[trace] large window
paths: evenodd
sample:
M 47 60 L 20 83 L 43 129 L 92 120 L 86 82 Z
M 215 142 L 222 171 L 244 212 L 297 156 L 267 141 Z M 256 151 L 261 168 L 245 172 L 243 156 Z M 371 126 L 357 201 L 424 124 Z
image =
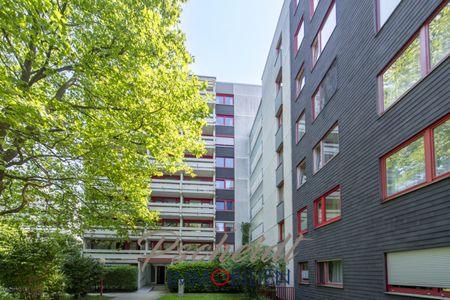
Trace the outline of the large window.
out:
M 435 299 L 450 298 L 450 274 L 449 270 L 450 262 L 450 247 L 444 247 L 440 248 L 435 248 L 398 252 L 386 253 L 387 279 L 387 286 L 388 292 L 403 294 L 419 295 L 427 297 L 436 297 Z
M 306 125 L 305 114 L 303 111 L 299 118 L 296 122 L 296 143 L 298 143 L 302 138 L 306 132 Z
M 234 232 L 234 223 L 222 222 L 216 222 L 216 231 L 219 232 L 224 232 L 229 233 Z
M 309 271 L 308 262 L 300 262 L 299 265 L 299 284 L 309 284 Z
M 377 17 L 377 30 L 379 30 L 384 24 L 398 5 L 401 1 L 402 0 L 377 0 L 377 5 L 376 9 L 377 9 L 376 13 Z
M 299 210 L 297 214 L 298 230 L 298 235 L 302 234 L 306 234 L 308 232 L 307 215 L 307 207 L 303 207 L 303 208 Z
M 216 210 L 219 211 L 234 211 L 234 200 L 216 200 Z
M 221 94 L 217 94 L 216 97 L 216 104 L 227 105 L 234 105 L 234 96 L 232 95 Z
M 301 187 L 306 181 L 307 180 L 306 169 L 306 160 L 303 160 L 297 167 L 296 173 L 297 179 L 297 189 Z
M 296 96 L 298 97 L 305 84 L 305 79 L 304 68 L 303 65 L 300 69 L 299 73 L 297 75 L 295 80 L 296 86 Z
M 310 18 L 312 18 L 312 16 L 313 16 L 315 12 L 317 7 L 320 0 L 309 0 L 310 4 Z
M 230 157 L 223 157 L 217 156 L 216 159 L 216 167 L 227 168 L 234 168 L 234 158 Z
M 339 186 L 318 199 L 314 201 L 315 209 L 315 227 L 319 227 L 330 223 L 339 220 L 341 217 L 341 192 Z
M 441 178 L 450 175 L 450 115 L 447 115 L 445 118 L 428 128 L 412 139 L 401 145 L 384 156 L 381 161 L 382 164 L 383 194 L 384 199 L 389 199 Z
M 313 42 L 312 47 L 312 61 L 314 65 L 320 56 L 323 51 L 336 26 L 336 6 L 335 2 L 333 2 L 326 15 L 324 22 L 323 22 L 317 35 Z
M 426 23 L 407 45 L 383 71 L 379 76 L 379 109 L 381 113 L 391 106 L 410 89 L 420 79 L 428 74 L 434 66 L 447 57 L 450 51 L 450 34 L 448 29 L 450 26 L 450 5 L 448 2 L 437 15 L 428 23 Z
M 216 118 L 216 125 L 225 126 L 230 126 L 230 127 L 234 126 L 234 116 L 226 115 L 217 115 Z
M 295 53 L 297 54 L 304 37 L 304 33 L 303 18 L 301 18 L 300 22 L 294 36 L 294 43 Z
M 319 85 L 317 89 L 312 98 L 312 103 L 313 121 L 335 93 L 337 89 L 337 72 L 336 61 L 334 61 L 328 70 L 325 76 Z
M 226 189 L 233 190 L 234 188 L 234 181 L 233 179 L 229 179 L 217 178 L 216 181 L 216 189 Z
M 313 152 L 314 160 L 314 172 L 318 171 L 335 156 L 339 153 L 339 128 L 337 124 L 333 129 L 329 131 L 325 137 L 318 143 L 314 149 L 314 154 Z
M 343 265 L 341 260 L 332 260 L 330 261 L 325 261 L 317 262 L 317 284 L 326 286 L 335 287 L 343 287 Z

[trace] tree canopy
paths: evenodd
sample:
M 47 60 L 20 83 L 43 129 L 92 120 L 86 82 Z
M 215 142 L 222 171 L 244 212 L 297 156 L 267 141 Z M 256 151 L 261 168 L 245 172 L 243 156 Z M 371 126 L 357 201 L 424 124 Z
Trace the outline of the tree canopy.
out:
M 2 0 L 0 17 L 0 220 L 18 221 L 29 226 L 45 226 L 73 230 L 82 230 L 99 226 L 115 228 L 132 228 L 155 220 L 156 214 L 147 210 L 147 202 L 150 191 L 150 178 L 162 172 L 190 171 L 183 162 L 184 153 L 189 152 L 199 156 L 204 150 L 201 134 L 209 108 L 199 92 L 203 87 L 199 80 L 189 72 L 188 67 L 192 60 L 184 45 L 184 36 L 178 26 L 182 0 L 71 0 Z

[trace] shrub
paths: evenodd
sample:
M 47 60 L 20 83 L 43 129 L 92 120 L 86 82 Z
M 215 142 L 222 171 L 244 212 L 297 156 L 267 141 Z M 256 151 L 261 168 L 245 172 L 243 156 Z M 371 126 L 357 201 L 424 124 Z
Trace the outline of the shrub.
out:
M 138 270 L 136 266 L 128 266 L 108 266 L 103 268 L 104 287 L 105 291 L 114 292 L 129 292 L 137 290 Z
M 17 300 L 17 298 L 16 298 L 7 291 L 4 287 L 0 286 L 0 300 Z
M 63 299 L 63 297 L 65 293 L 66 283 L 66 279 L 64 275 L 60 272 L 54 274 L 46 281 L 44 290 L 46 295 L 51 299 L 54 300 L 58 300 Z
M 84 257 L 79 254 L 74 254 L 67 257 L 64 263 L 62 268 L 63 272 L 66 277 L 67 281 L 67 292 L 74 295 L 77 299 L 78 297 L 86 295 L 90 290 L 92 286 L 99 282 L 102 270 L 100 265 L 97 261 L 93 259 L 88 257 Z

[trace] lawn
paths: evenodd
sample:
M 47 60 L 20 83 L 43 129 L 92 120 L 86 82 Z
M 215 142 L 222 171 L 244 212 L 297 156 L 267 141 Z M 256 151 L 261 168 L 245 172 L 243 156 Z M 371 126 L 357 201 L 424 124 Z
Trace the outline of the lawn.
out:
M 157 300 L 174 300 L 178 299 L 191 300 L 229 300 L 233 299 L 236 300 L 240 300 L 249 299 L 244 296 L 246 295 L 238 294 L 215 294 L 211 293 L 199 294 L 185 294 L 184 297 L 179 297 L 177 293 L 172 294 L 167 294 L 162 296 Z

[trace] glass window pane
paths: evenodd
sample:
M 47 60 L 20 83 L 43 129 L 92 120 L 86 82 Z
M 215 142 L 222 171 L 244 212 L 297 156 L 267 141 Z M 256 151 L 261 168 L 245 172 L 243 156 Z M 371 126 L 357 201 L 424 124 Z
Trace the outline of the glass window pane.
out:
M 225 163 L 224 162 L 225 159 L 222 157 L 216 157 L 216 167 L 224 167 Z
M 450 120 L 448 120 L 438 127 L 434 129 L 434 137 L 435 159 L 436 174 L 437 176 L 450 172 Z
M 329 282 L 332 283 L 341 283 L 343 282 L 342 273 L 343 273 L 342 266 L 342 261 L 330 261 L 329 263 L 328 261 L 329 278 Z
M 316 62 L 320 54 L 319 46 L 318 41 L 318 39 L 316 38 L 313 43 L 312 46 L 312 58 L 313 64 Z
M 234 166 L 234 159 L 232 158 L 226 158 L 225 161 L 225 167 L 228 168 L 233 168 Z
M 232 211 L 234 208 L 233 209 L 234 204 L 233 206 L 234 202 L 232 201 L 227 201 L 226 204 L 226 210 Z
M 233 126 L 233 118 L 229 117 L 225 118 L 225 126 Z
M 323 143 L 324 151 L 324 164 L 326 163 L 337 154 L 339 153 L 339 129 L 337 125 L 324 139 Z
M 425 163 L 424 142 L 424 138 L 419 138 L 419 139 L 400 150 L 386 159 L 386 165 L 387 195 L 389 196 L 425 181 Z
M 325 210 L 326 216 L 326 220 L 328 220 L 332 219 L 341 215 L 341 200 L 340 191 L 338 190 L 327 196 L 325 200 L 326 206 Z
M 416 82 L 420 79 L 421 75 L 420 56 L 420 43 L 419 38 L 416 38 L 394 63 L 389 67 L 383 75 L 384 101 L 384 109 L 388 108 Z
M 321 88 L 320 94 L 321 92 L 321 98 L 323 98 L 323 102 L 322 107 L 327 104 L 336 91 L 337 87 L 337 71 L 336 62 L 333 62 L 333 63 L 327 72 L 324 79 L 321 83 Z
M 216 188 L 219 189 L 224 189 L 225 187 L 225 181 L 223 180 L 216 180 Z
M 379 13 L 378 11 L 379 17 L 379 27 L 381 28 L 386 21 L 395 9 L 400 2 L 402 0 L 378 0 L 379 2 Z
M 322 222 L 324 221 L 322 215 L 323 217 L 322 211 L 323 207 L 322 206 L 322 202 L 320 199 L 317 203 L 317 216 L 318 224 L 324 223 Z
M 234 181 L 232 180 L 226 180 L 226 188 L 229 189 L 233 189 L 234 187 Z
M 298 121 L 297 122 L 297 141 L 298 141 L 302 138 L 306 131 L 306 127 L 305 114 L 302 114 L 302 115 Z
M 224 223 L 216 222 L 216 231 L 220 232 L 224 232 L 225 228 L 225 224 Z
M 433 20 L 429 25 L 430 45 L 430 52 L 431 66 L 435 65 L 445 57 L 450 51 L 450 3 L 448 3 L 442 10 Z
M 326 283 L 325 278 L 325 263 L 321 262 L 322 263 L 318 263 L 318 283 L 320 284 L 324 284 Z
M 216 209 L 219 210 L 225 210 L 225 202 L 223 201 L 216 201 Z
M 302 231 L 307 229 L 307 209 L 303 210 L 300 214 L 300 228 Z
M 304 37 L 304 29 L 303 22 L 302 20 L 302 24 L 301 24 L 297 33 L 296 38 L 297 50 L 299 49 L 301 44 Z
M 321 50 L 323 50 L 327 43 L 336 26 L 336 6 L 334 3 L 333 6 L 329 15 L 323 26 L 320 34 L 321 38 Z
M 321 148 L 319 143 L 315 148 L 314 151 L 314 169 L 316 172 L 320 169 L 322 164 L 321 159 Z
M 225 99 L 225 104 L 229 105 L 233 105 L 233 97 L 231 96 L 227 96 Z

